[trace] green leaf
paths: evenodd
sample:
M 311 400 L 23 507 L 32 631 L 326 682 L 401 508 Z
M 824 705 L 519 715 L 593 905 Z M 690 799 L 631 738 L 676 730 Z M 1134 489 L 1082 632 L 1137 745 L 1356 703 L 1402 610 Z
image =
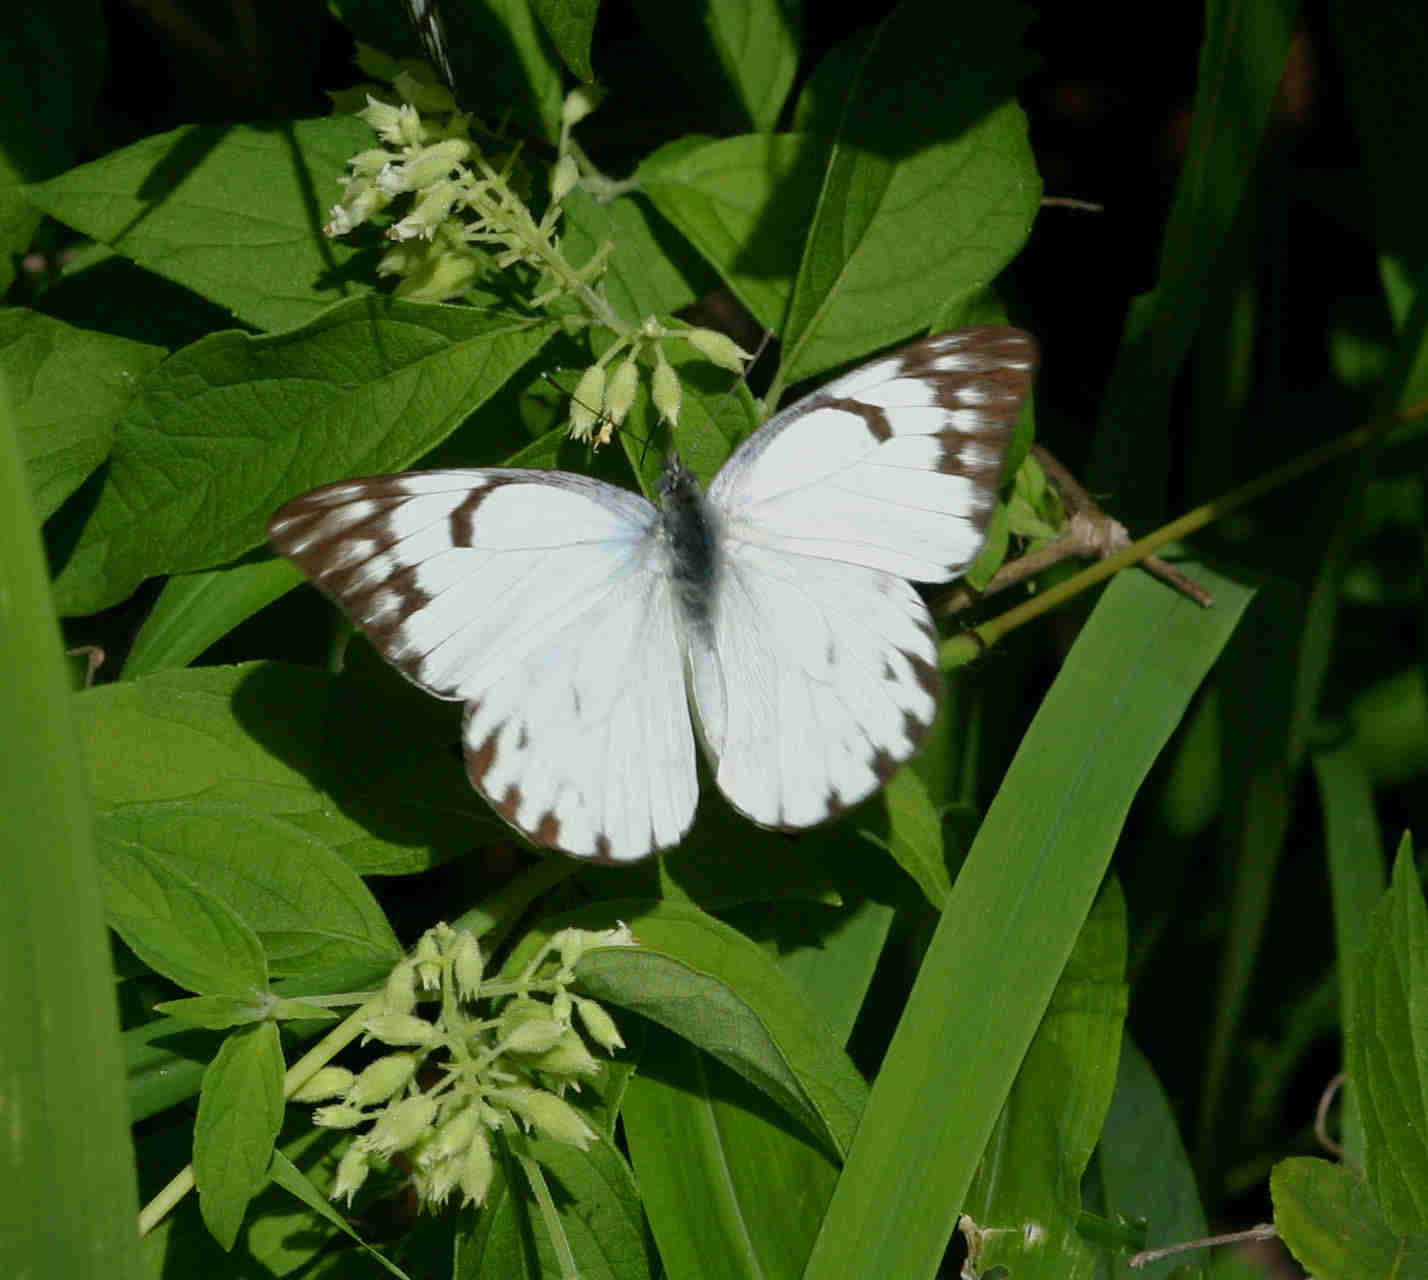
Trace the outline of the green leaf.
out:
M 1428 1236 L 1398 1236 L 1386 1221 L 1366 1182 L 1352 1171 L 1321 1159 L 1291 1158 L 1275 1164 L 1270 1181 L 1276 1229 L 1296 1259 L 1319 1280 L 1426 1280 L 1428 1276 Z
M 591 44 L 598 8 L 598 0 L 532 0 L 532 7 L 543 28 L 568 68 L 581 81 L 587 83 L 594 81 L 595 75 L 590 59 Z
M 561 1190 L 556 1201 L 560 1223 L 581 1275 L 640 1278 L 658 1274 L 657 1260 L 644 1223 L 638 1190 L 622 1155 L 605 1139 L 598 1139 L 585 1151 L 537 1137 L 528 1147 L 545 1171 L 548 1182 Z M 501 1160 L 493 1186 L 473 1228 L 457 1236 L 454 1276 L 554 1276 L 560 1274 L 555 1253 L 521 1172 Z
M 498 822 L 472 792 L 444 740 L 430 729 L 430 708 L 416 690 L 394 699 L 367 685 L 300 668 L 255 665 L 164 673 L 76 695 L 90 779 L 110 874 L 126 878 L 167 873 L 223 898 L 262 938 L 275 976 L 300 975 L 315 984 L 326 971 L 383 973 L 400 955 L 391 929 L 357 872 L 409 870 L 438 856 L 469 848 L 475 831 Z M 408 745 L 400 754 L 382 749 L 394 733 Z
M 560 927 L 607 928 L 622 920 L 637 934 L 638 946 L 599 948 L 586 953 L 576 969 L 582 987 L 596 998 L 636 1011 L 701 1048 L 750 1081 L 836 1153 L 846 1149 L 861 1109 L 865 1087 L 825 1020 L 798 989 L 749 939 L 693 906 L 619 899 L 545 921 L 518 946 L 503 970 L 515 974 L 544 939 Z
M 689 137 L 658 150 L 643 161 L 634 176 L 659 211 L 687 238 L 765 328 L 781 333 L 808 225 L 814 211 L 828 155 L 828 143 L 808 134 L 760 134 L 709 141 Z
M 268 969 L 261 940 L 237 910 L 193 880 L 178 863 L 138 839 L 126 840 L 126 823 L 114 831 L 100 826 L 100 867 L 108 922 L 145 964 L 186 989 L 205 994 L 249 994 L 267 989 Z M 147 831 L 141 837 L 154 840 Z
M 276 1024 L 265 1023 L 229 1035 L 204 1075 L 194 1133 L 194 1174 L 204 1221 L 221 1246 L 231 1250 L 249 1201 L 264 1185 L 284 1110 L 283 1083 L 284 1063 Z
M 154 606 L 139 631 L 125 661 L 122 677 L 129 680 L 162 670 L 186 667 L 235 627 L 304 581 L 292 563 L 279 557 L 208 572 L 176 576 L 166 582 Z
M 797 67 L 801 0 L 712 0 L 700 5 L 665 4 L 657 0 L 636 0 L 635 6 L 645 33 L 656 43 L 672 67 L 684 78 L 701 109 L 716 116 L 719 123 L 733 130 L 772 131 L 780 115 Z
M 955 41 L 928 35 L 944 29 L 944 10 L 933 0 L 905 0 L 881 26 L 858 57 L 781 337 L 786 345 L 775 388 L 809 377 L 925 328 L 947 307 L 981 289 L 1010 261 L 1025 240 L 1042 196 L 1022 113 L 1010 95 L 1025 63 L 1019 45 L 1026 13 L 1015 6 L 984 6 L 962 16 Z
M 1125 901 L 1117 881 L 1111 878 L 1103 888 L 1083 928 L 1019 1070 L 965 1201 L 961 1228 L 969 1243 L 971 1269 L 979 1275 L 998 1265 L 1019 1278 L 1095 1276 L 1098 1253 L 1076 1233 L 1082 1209 L 1081 1182 L 1105 1120 L 1114 1087 L 1127 1002 Z
M 1119 1219 L 1144 1220 L 1147 1224 L 1146 1247 L 1156 1248 L 1206 1237 L 1209 1232 L 1195 1176 L 1178 1131 L 1170 1102 L 1146 1059 L 1127 1036 L 1121 1044 L 1115 1088 L 1100 1139 L 1095 1166 L 1106 1211 Z M 1168 1280 L 1184 1262 L 1178 1255 L 1152 1264 L 1135 1274 L 1148 1280 Z
M 960 872 L 869 1100 L 807 1272 L 809 1280 L 834 1275 L 928 1275 L 941 1257 L 983 1149 L 1103 877 L 1130 803 L 1210 665 L 1219 654 L 1249 598 L 1247 590 L 1198 566 L 1186 566 L 1217 598 L 1214 610 L 1203 610 L 1139 573 L 1121 574 L 1102 596 L 1028 730 Z
M 284 500 L 319 483 L 343 477 L 399 470 L 437 443 L 541 348 L 552 328 L 494 321 L 471 309 L 357 300 L 290 334 L 256 338 L 233 331 L 213 335 L 172 356 L 150 375 L 119 422 L 105 488 L 75 550 L 54 584 L 60 608 L 69 613 L 89 613 L 121 600 L 149 575 L 213 568 L 263 542 L 268 518 Z
M 32 495 L 40 520 L 47 519 L 107 456 L 113 441 L 115 424 L 146 375 L 164 358 L 162 349 L 116 337 L 77 329 L 49 317 L 14 306 L 0 313 L 0 372 L 11 389 L 21 449 L 29 476 Z
M 739 1076 L 674 1035 L 652 1033 L 625 1101 L 624 1123 L 649 1218 L 668 1274 L 706 1277 L 799 1277 L 839 1171 L 826 1153 L 784 1127 L 772 1105 Z
M 951 882 L 943 848 L 941 820 L 924 784 L 915 771 L 909 768 L 901 768 L 881 792 L 890 826 L 886 839 L 871 832 L 864 832 L 869 841 L 887 850 L 916 882 L 931 905 L 939 911 L 944 907 L 951 892 Z
M 1357 956 L 1352 969 L 1354 1022 L 1349 1027 L 1346 1066 L 1354 1087 L 1365 1136 L 1365 1174 L 1388 1224 L 1399 1235 L 1428 1233 L 1428 914 L 1408 835 L 1404 836 L 1396 858 L 1390 889 L 1374 912 L 1367 947 Z
M 39 1276 L 87 1277 L 102 1272 L 130 1280 L 141 1273 L 136 1234 L 137 1195 L 123 1091 L 114 977 L 94 862 L 91 809 L 76 743 L 60 637 L 4 375 L 0 372 L 0 717 L 8 747 L 0 776 L 0 838 L 6 886 L 0 906 L 0 1008 L 5 1035 L 6 1191 L 0 1198 L 0 1228 L 7 1272 Z
M 232 311 L 235 317 L 264 330 L 307 324 L 340 298 L 370 293 L 370 270 L 356 271 L 347 266 L 360 250 L 321 235 L 328 200 L 352 155 L 373 145 L 372 129 L 357 119 L 335 117 L 278 126 L 191 126 L 148 138 L 25 190 L 31 200 L 51 216 L 108 245 L 140 265 Z

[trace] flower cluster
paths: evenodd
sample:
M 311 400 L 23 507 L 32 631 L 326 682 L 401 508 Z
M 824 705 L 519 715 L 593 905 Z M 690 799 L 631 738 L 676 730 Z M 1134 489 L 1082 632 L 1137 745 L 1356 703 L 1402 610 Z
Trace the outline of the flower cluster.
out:
M 397 103 L 367 92 L 358 116 L 374 130 L 381 145 L 350 158 L 341 201 L 331 209 L 326 235 L 342 237 L 401 199 L 401 213 L 384 233 L 393 245 L 378 264 L 378 274 L 398 277 L 396 295 L 413 300 L 446 301 L 463 296 L 484 274 L 523 266 L 537 281 L 528 304 L 534 310 L 560 305 L 563 320 L 572 331 L 595 324 L 611 331 L 616 338 L 583 373 L 571 398 L 571 436 L 597 446 L 606 443 L 633 406 L 641 376 L 641 361 L 652 365 L 649 394 L 661 419 L 674 425 L 680 413 L 681 386 L 664 348 L 669 341 L 682 341 L 719 366 L 741 374 L 749 355 L 718 331 L 665 325 L 652 315 L 637 323 L 617 314 L 602 284 L 614 244 L 606 240 L 579 266 L 566 259 L 559 234 L 564 201 L 578 186 L 587 185 L 597 199 L 611 199 L 630 184 L 615 183 L 592 171 L 583 176 L 571 129 L 599 104 L 594 88 L 576 87 L 565 100 L 555 163 L 550 170 L 548 200 L 539 218 L 529 210 L 516 167 L 520 149 L 508 147 L 502 160 L 489 151 L 504 144 L 493 134 L 484 150 L 472 136 L 472 120 L 458 109 L 450 92 L 422 68 L 385 62 L 373 50 L 362 50 L 363 68 L 390 84 Z
M 367 1128 L 349 1144 L 339 1164 L 332 1197 L 352 1200 L 376 1161 L 405 1155 L 423 1204 L 440 1208 L 459 1188 L 464 1204 L 482 1204 L 494 1173 L 490 1135 L 517 1126 L 584 1149 L 596 1136 L 563 1094 L 600 1070 L 576 1024 L 607 1054 L 624 1045 L 614 1022 L 597 1002 L 570 992 L 576 962 L 591 946 L 630 945 L 634 938 L 624 926 L 598 933 L 568 928 L 553 936 L 516 979 L 486 979 L 480 947 L 472 934 L 440 923 L 423 936 L 414 953 L 395 968 L 384 988 L 381 1009 L 363 1024 L 369 1038 L 397 1049 L 355 1073 L 333 1065 L 318 1071 L 294 1097 L 301 1102 L 330 1101 L 313 1114 L 317 1125 L 345 1129 Z M 417 1013 L 419 997 L 439 997 L 439 1011 L 430 1019 Z M 472 1007 L 477 1000 L 500 1006 L 481 1018 Z

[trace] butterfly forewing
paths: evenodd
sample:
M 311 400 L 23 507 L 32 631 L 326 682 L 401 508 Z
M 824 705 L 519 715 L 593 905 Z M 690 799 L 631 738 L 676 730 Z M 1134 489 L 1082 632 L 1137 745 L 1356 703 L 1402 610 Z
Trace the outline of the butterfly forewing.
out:
M 981 549 L 1000 485 L 1005 451 L 1035 370 L 1036 343 L 1020 330 L 990 326 L 945 333 L 919 342 L 849 373 L 776 415 L 738 450 L 711 484 L 709 499 L 724 514 L 728 536 L 799 553 L 865 565 L 916 581 L 943 582 L 961 572 Z
M 464 742 L 470 779 L 504 817 L 535 842 L 582 856 L 621 862 L 676 844 L 692 820 L 697 794 L 691 731 L 669 577 L 655 533 L 656 513 L 641 497 L 594 480 L 562 473 L 495 469 L 416 473 L 336 484 L 301 496 L 280 510 L 270 523 L 270 539 L 363 630 L 378 650 L 411 680 L 437 696 L 467 703 Z

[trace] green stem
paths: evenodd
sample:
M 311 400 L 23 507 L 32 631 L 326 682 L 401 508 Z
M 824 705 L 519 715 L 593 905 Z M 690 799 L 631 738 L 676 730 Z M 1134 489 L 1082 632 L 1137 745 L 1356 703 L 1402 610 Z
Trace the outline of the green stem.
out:
M 533 1191 L 560 1267 L 560 1273 L 564 1280 L 579 1280 L 579 1269 L 539 1163 L 530 1156 L 519 1152 L 517 1157 Z
M 957 666 L 999 642 L 1006 634 L 1166 546 L 1192 534 L 1237 509 L 1331 461 L 1359 449 L 1390 430 L 1428 414 L 1428 399 L 1422 399 L 1382 419 L 1364 424 L 1193 510 L 1061 583 L 976 627 L 971 633 L 949 638 L 940 649 L 943 666 Z

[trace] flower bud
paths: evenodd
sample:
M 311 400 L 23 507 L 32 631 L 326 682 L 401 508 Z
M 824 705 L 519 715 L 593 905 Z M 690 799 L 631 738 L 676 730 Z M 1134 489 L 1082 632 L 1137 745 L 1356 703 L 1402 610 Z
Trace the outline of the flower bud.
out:
M 329 1065 L 320 1069 L 303 1085 L 291 1095 L 290 1101 L 308 1103 L 341 1096 L 349 1090 L 355 1079 L 352 1072 L 342 1067 Z
M 428 1131 L 436 1115 L 437 1103 L 425 1094 L 419 1094 L 389 1106 L 362 1141 L 366 1149 L 384 1156 L 389 1156 L 414 1144 Z
M 617 426 L 623 423 L 634 402 L 638 387 L 639 369 L 635 360 L 627 359 L 618 366 L 610 378 L 605 395 L 605 412 L 610 421 Z
M 484 962 L 477 937 L 469 931 L 462 930 L 457 932 L 450 949 L 453 975 L 458 996 L 466 1000 L 473 1000 L 478 996 L 484 972 Z
M 573 1030 L 566 1030 L 548 1050 L 530 1064 L 532 1068 L 554 1077 L 569 1079 L 577 1077 L 592 1077 L 599 1074 L 600 1064 L 588 1050 L 578 1033 Z
M 477 1132 L 462 1161 L 458 1179 L 463 1195 L 463 1207 L 467 1205 L 479 1207 L 484 1201 L 492 1180 L 494 1168 L 489 1146 L 483 1134 Z
M 579 85 L 567 94 L 562 107 L 562 124 L 567 128 L 572 127 L 597 108 L 605 95 L 603 90 L 594 85 Z
M 613 1053 L 615 1049 L 623 1048 L 625 1044 L 614 1021 L 601 1005 L 590 999 L 576 996 L 575 1003 L 582 1024 L 596 1044 L 608 1052 Z
M 584 371 L 572 396 L 570 418 L 572 437 L 578 440 L 587 440 L 603 405 L 606 376 L 603 366 L 597 364 L 591 366 Z
M 416 1055 L 400 1053 L 384 1056 L 369 1064 L 355 1079 L 344 1100 L 351 1106 L 364 1107 L 387 1101 L 399 1091 L 413 1078 L 420 1060 Z
M 339 1129 L 353 1128 L 371 1118 L 359 1108 L 344 1103 L 340 1103 L 319 1108 L 313 1114 L 313 1123 L 318 1126 Z
M 352 1141 L 339 1161 L 335 1180 L 329 1198 L 335 1201 L 345 1196 L 350 1209 L 353 1197 L 365 1181 L 370 1170 L 368 1154 L 358 1141 Z
M 432 1140 L 423 1149 L 418 1158 L 418 1163 L 429 1167 L 463 1153 L 473 1140 L 480 1126 L 479 1116 L 474 1107 L 467 1106 L 439 1127 Z
M 551 202 L 557 204 L 577 185 L 580 176 L 578 166 L 573 156 L 568 153 L 560 157 L 552 172 L 550 182 Z
M 385 1013 L 410 1014 L 416 1006 L 416 968 L 410 959 L 404 959 L 393 968 L 384 985 L 382 1003 Z
M 565 1030 L 560 1024 L 549 1018 L 542 1018 L 524 1021 L 503 1038 L 501 1045 L 503 1051 L 522 1054 L 543 1054 L 559 1041 Z
M 520 1117 L 553 1139 L 585 1151 L 597 1135 L 570 1104 L 546 1091 L 525 1086 L 513 1086 L 492 1092 L 493 1099 L 505 1104 Z
M 383 142 L 399 147 L 419 144 L 422 140 L 422 128 L 420 117 L 414 108 L 408 105 L 397 107 L 378 100 L 368 95 L 367 106 L 356 115 L 372 128 Z
M 662 419 L 677 426 L 681 405 L 682 390 L 678 379 L 663 352 L 662 348 L 656 347 L 656 365 L 653 376 L 651 393 L 653 402 Z
M 695 328 L 681 334 L 698 352 L 720 367 L 741 374 L 750 355 L 725 335 L 707 328 Z
M 442 949 L 439 938 L 435 929 L 429 929 L 422 934 L 414 951 L 413 958 L 421 986 L 424 991 L 433 992 L 440 988 L 443 965 Z
M 377 1015 L 365 1021 L 363 1025 L 368 1037 L 392 1045 L 426 1046 L 434 1042 L 438 1036 L 436 1026 L 413 1014 L 390 1013 Z

